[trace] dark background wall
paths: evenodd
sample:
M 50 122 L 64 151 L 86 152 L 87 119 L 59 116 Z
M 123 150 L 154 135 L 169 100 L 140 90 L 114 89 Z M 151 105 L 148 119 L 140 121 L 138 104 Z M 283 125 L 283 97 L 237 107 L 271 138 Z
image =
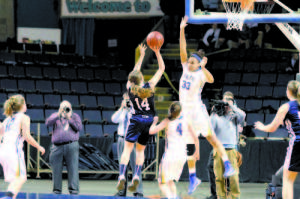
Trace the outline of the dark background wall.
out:
M 17 17 L 16 26 L 19 27 L 30 27 L 51 28 L 57 28 L 59 27 L 59 23 L 58 0 L 15 0 L 16 4 L 16 19 Z

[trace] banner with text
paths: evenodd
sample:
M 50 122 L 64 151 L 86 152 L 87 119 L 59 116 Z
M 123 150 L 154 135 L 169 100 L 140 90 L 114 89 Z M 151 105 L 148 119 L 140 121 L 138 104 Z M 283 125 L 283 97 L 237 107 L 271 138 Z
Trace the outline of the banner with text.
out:
M 94 17 L 120 18 L 129 17 L 127 18 L 136 17 L 164 16 L 160 8 L 159 4 L 159 0 L 61 0 L 61 17 Z

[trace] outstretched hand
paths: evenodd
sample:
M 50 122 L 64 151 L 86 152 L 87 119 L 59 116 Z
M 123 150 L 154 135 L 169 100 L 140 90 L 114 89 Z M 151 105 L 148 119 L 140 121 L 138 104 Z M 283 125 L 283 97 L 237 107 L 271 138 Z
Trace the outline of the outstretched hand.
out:
M 256 130 L 257 129 L 263 131 L 264 131 L 264 128 L 265 126 L 262 122 L 258 121 L 259 122 L 255 122 L 254 126 Z
M 206 65 L 208 60 L 207 57 L 203 57 L 200 63 L 201 68 L 205 68 Z
M 187 25 L 188 17 L 186 16 L 184 17 L 183 17 L 180 25 L 180 29 L 184 29 Z
M 140 55 L 143 56 L 145 55 L 145 50 L 146 52 L 147 46 L 144 44 L 140 44 L 139 47 L 140 51 Z

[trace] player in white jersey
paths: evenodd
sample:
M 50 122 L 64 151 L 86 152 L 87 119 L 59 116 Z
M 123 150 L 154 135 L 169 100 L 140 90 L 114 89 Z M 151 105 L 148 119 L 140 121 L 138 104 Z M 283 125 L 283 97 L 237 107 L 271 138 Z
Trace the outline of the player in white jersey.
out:
M 195 153 L 194 152 L 195 159 L 199 159 L 199 142 L 198 137 L 192 129 L 188 131 L 188 128 L 192 128 L 187 123 L 183 121 L 183 117 L 181 114 L 181 106 L 179 102 L 173 102 L 169 108 L 169 116 L 162 121 L 159 125 L 156 125 L 159 119 L 156 117 L 150 129 L 150 134 L 154 134 L 164 129 L 165 129 L 166 135 L 165 152 L 161 161 L 160 168 L 159 176 L 158 180 L 160 188 L 163 194 L 168 198 L 176 198 L 176 187 L 174 181 L 178 181 L 181 175 L 184 165 L 186 161 L 187 157 L 186 143 L 184 138 L 188 134 L 192 134 L 189 136 L 193 137 L 197 147 Z
M 216 137 L 211 127 L 210 120 L 207 110 L 201 99 L 201 93 L 204 86 L 206 82 L 213 83 L 214 79 L 212 75 L 205 67 L 207 62 L 207 58 L 202 56 L 198 52 L 194 53 L 188 58 L 186 49 L 185 28 L 187 25 L 188 18 L 185 16 L 182 20 L 180 27 L 180 54 L 183 71 L 180 81 L 179 95 L 183 113 L 184 119 L 191 123 L 194 130 L 198 135 L 202 134 L 218 152 L 221 156 L 224 162 L 225 168 L 224 176 L 227 177 L 233 175 L 235 172 L 230 163 L 228 157 L 224 148 L 220 141 Z M 192 194 L 201 181 L 196 177 L 196 161 L 191 155 L 194 153 L 195 147 L 193 140 L 188 138 L 187 140 L 188 158 L 188 164 L 190 177 L 189 194 Z
M 45 153 L 45 149 L 38 144 L 33 138 L 30 134 L 30 117 L 24 114 L 27 109 L 24 97 L 21 95 L 13 95 L 5 102 L 4 107 L 4 113 L 6 116 L 6 118 L 1 125 L 0 134 L 0 164 L 2 165 L 4 173 L 5 181 L 9 183 L 6 194 L 5 199 L 9 199 L 16 198 L 18 193 L 25 182 L 26 182 L 27 178 L 25 162 L 24 158 L 23 145 L 24 139 L 31 145 L 39 150 L 43 154 Z

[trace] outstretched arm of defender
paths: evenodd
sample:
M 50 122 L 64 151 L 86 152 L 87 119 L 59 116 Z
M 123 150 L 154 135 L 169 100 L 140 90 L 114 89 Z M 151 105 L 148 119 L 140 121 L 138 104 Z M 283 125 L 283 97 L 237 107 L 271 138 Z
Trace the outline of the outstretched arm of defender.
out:
M 22 133 L 25 140 L 31 145 L 36 148 L 40 151 L 41 151 L 42 156 L 45 152 L 45 149 L 36 142 L 34 138 L 30 135 L 30 120 L 29 116 L 25 115 L 24 115 L 22 119 L 21 126 Z
M 164 127 L 165 129 L 167 125 L 169 120 L 168 119 L 164 119 L 159 125 L 157 125 L 158 121 L 158 117 L 154 117 L 154 120 L 150 128 L 149 133 L 151 135 L 155 134 L 164 129 Z
M 180 26 L 180 53 L 181 63 L 183 64 L 187 62 L 187 60 L 188 60 L 186 47 L 187 47 L 185 35 L 185 28 L 187 25 L 188 18 L 186 15 L 182 20 Z
M 165 70 L 165 65 L 162 57 L 160 51 L 160 49 L 155 49 L 154 51 L 157 57 L 159 68 L 158 70 L 155 74 L 149 81 L 151 88 L 154 89 L 156 85 L 161 78 L 161 77 L 163 74 Z
M 283 121 L 289 109 L 289 105 L 287 104 L 283 104 L 279 109 L 275 117 L 271 123 L 267 125 L 265 125 L 259 121 L 254 124 L 255 128 L 256 129 L 267 132 L 273 132 L 277 130 L 280 124 L 283 124 Z

